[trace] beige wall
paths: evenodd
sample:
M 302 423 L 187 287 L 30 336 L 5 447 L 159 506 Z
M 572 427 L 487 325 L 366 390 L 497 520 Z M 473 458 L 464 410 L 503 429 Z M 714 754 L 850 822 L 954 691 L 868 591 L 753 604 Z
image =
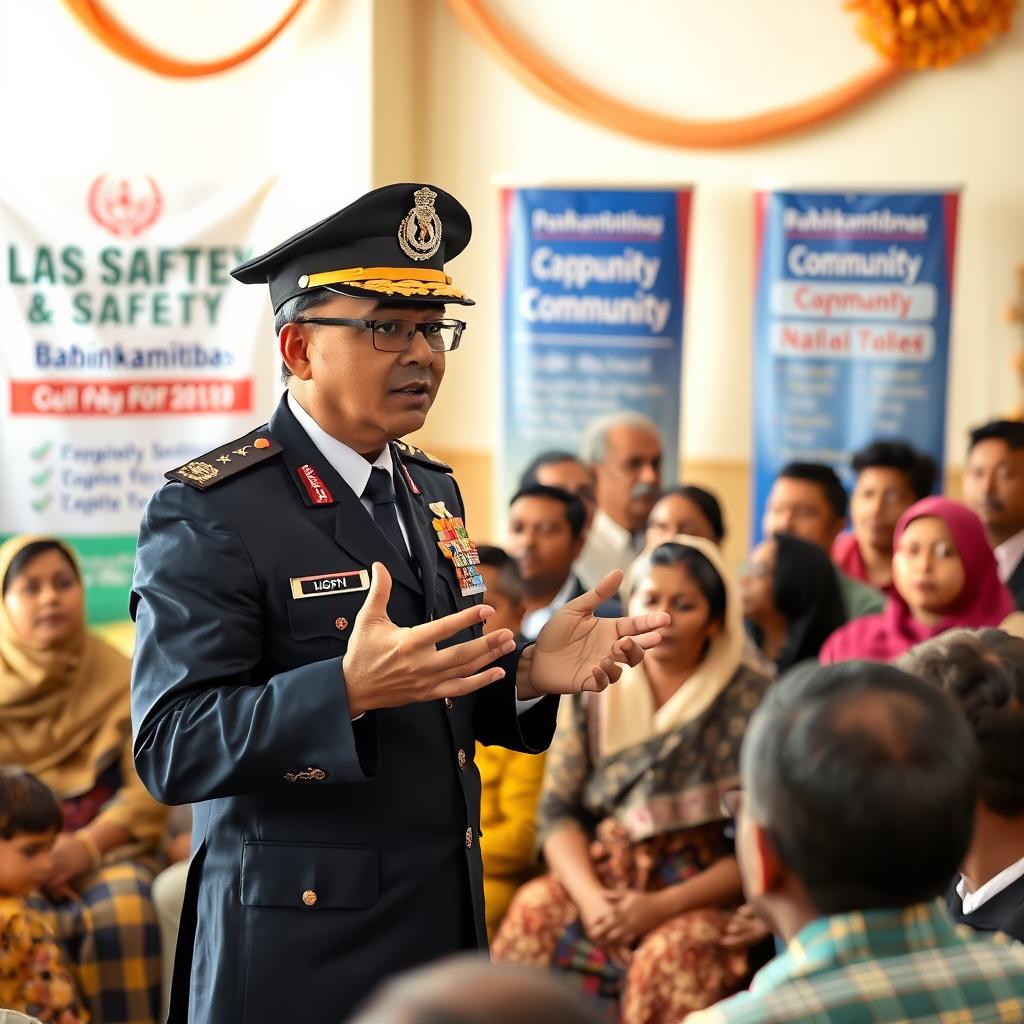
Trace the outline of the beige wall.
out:
M 1024 23 L 984 57 L 943 73 L 915 74 L 850 115 L 802 135 L 747 149 L 699 153 L 645 144 L 584 123 L 543 103 L 469 37 L 442 0 L 376 0 L 377 18 L 399 35 L 385 46 L 394 74 L 375 68 L 376 181 L 418 176 L 437 181 L 467 203 L 475 222 L 474 242 L 452 268 L 456 277 L 478 301 L 464 345 L 449 361 L 448 380 L 419 443 L 454 460 L 471 495 L 477 533 L 494 536 L 500 511 L 491 509 L 489 472 L 498 438 L 499 296 L 499 226 L 496 182 L 693 183 L 696 187 L 690 243 L 683 401 L 683 460 L 689 475 L 720 490 L 730 509 L 736 548 L 746 543 L 746 466 L 750 455 L 750 370 L 753 245 L 752 186 L 768 184 L 879 186 L 964 186 L 955 287 L 948 445 L 954 467 L 960 460 L 967 426 L 1020 403 L 1020 387 L 1008 364 L 1021 333 L 1002 321 L 1002 311 L 1015 294 L 1015 265 L 1024 262 L 1024 132 Z M 728 4 L 681 4 L 671 0 L 638 0 L 627 7 L 607 0 L 488 0 L 525 32 L 589 81 L 625 98 L 682 116 L 735 116 L 796 99 L 853 74 L 874 60 L 839 2 L 733 0 Z M 456 398 L 469 392 L 479 398 L 471 415 Z

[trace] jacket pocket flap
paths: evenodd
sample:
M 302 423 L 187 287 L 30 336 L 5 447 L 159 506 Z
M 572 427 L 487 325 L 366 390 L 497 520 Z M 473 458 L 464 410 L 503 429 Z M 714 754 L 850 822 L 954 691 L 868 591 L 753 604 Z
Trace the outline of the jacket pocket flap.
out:
M 301 909 L 359 909 L 373 906 L 378 896 L 378 850 L 368 847 L 350 847 L 258 841 L 246 841 L 243 846 L 241 873 L 241 903 L 246 906 L 291 907 Z

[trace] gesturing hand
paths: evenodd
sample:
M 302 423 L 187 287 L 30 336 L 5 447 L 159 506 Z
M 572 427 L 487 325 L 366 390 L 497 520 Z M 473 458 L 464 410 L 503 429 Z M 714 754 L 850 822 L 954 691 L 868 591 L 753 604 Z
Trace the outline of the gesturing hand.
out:
M 352 635 L 342 664 L 348 695 L 349 710 L 352 717 L 377 708 L 393 707 L 467 694 L 502 678 L 505 672 L 499 668 L 485 668 L 496 659 L 515 650 L 513 633 L 506 628 L 438 651 L 436 645 L 489 618 L 495 611 L 488 605 L 479 605 L 412 628 L 399 627 L 388 618 L 387 606 L 391 591 L 391 577 L 384 565 L 376 561 L 372 567 L 372 581 L 365 601 L 354 622 Z
M 522 699 L 554 693 L 572 693 L 603 690 L 621 676 L 622 664 L 636 666 L 643 658 L 644 652 L 662 641 L 658 629 L 669 624 L 669 615 L 661 612 L 612 619 L 596 618 L 593 613 L 599 605 L 613 596 L 621 585 L 623 574 L 617 570 L 604 577 L 597 587 L 565 605 L 555 613 L 539 634 L 535 644 L 525 649 L 520 659 L 516 680 L 518 697 Z

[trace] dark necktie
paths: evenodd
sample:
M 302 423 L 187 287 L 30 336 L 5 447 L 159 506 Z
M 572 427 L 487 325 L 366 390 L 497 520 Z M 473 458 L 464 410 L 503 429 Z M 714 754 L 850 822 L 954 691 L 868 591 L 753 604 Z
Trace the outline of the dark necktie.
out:
M 398 520 L 395 494 L 391 477 L 385 469 L 378 467 L 373 467 L 368 481 L 364 489 L 362 496 L 371 502 L 374 521 L 396 550 L 411 566 L 412 560 Z

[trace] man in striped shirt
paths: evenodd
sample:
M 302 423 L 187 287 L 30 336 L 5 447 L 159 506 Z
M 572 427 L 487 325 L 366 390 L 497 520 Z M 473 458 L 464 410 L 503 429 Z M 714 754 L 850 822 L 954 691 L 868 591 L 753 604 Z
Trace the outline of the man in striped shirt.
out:
M 742 752 L 743 795 L 737 815 L 737 850 L 748 900 L 789 946 L 756 975 L 750 990 L 687 1018 L 691 1024 L 752 1024 L 793 1021 L 843 1023 L 915 1021 L 1024 1021 L 1024 946 L 970 934 L 953 926 L 938 900 L 957 871 L 971 838 L 977 759 L 976 743 L 961 713 L 940 690 L 891 666 L 851 662 L 796 671 L 770 693 L 751 723 Z

